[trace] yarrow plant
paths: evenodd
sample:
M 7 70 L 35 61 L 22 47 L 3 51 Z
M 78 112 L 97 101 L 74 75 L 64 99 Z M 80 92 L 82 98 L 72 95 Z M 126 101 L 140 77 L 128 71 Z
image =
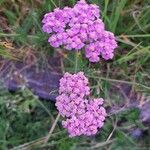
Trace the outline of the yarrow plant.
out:
M 84 50 L 86 58 L 88 58 L 90 62 L 98 62 L 102 56 L 106 60 L 112 59 L 114 55 L 114 50 L 117 46 L 114 34 L 110 32 L 105 30 L 105 26 L 103 22 L 100 18 L 100 10 L 98 6 L 93 4 L 87 4 L 85 0 L 79 0 L 73 8 L 67 7 L 62 8 L 64 9 L 57 8 L 52 12 L 45 14 L 42 21 L 43 25 L 42 30 L 50 35 L 48 41 L 50 45 L 56 48 L 58 47 L 62 47 L 70 51 L 72 50 L 77 51 Z M 98 131 L 103 126 L 106 116 L 107 116 L 105 108 L 102 106 L 104 100 L 101 98 L 90 98 L 90 89 L 88 80 L 85 76 L 83 72 L 79 72 L 75 74 L 65 73 L 64 75 L 60 80 L 59 94 L 56 98 L 56 106 L 59 112 L 65 119 L 62 123 L 63 127 L 67 129 L 70 137 L 84 135 L 88 136 L 95 135 Z
M 43 26 L 42 28 L 44 32 L 50 34 L 48 41 L 50 45 L 56 48 L 62 46 L 66 49 L 69 50 L 74 50 L 78 51 L 82 49 L 84 49 L 86 58 L 88 58 L 90 62 L 97 62 L 100 60 L 100 56 L 101 56 L 106 60 L 112 59 L 114 55 L 114 50 L 117 46 L 117 44 L 115 40 L 115 37 L 113 33 L 105 30 L 105 27 L 103 22 L 100 18 L 100 10 L 98 6 L 93 4 L 87 4 L 85 0 L 81 0 L 77 2 L 77 3 L 73 8 L 67 7 L 62 8 L 64 9 L 57 8 L 52 12 L 45 14 L 43 20 L 42 19 Z
M 59 111 L 60 114 L 64 117 L 66 117 L 66 120 L 62 122 L 63 127 L 67 129 L 70 137 L 78 136 L 83 135 L 89 136 L 91 135 L 95 135 L 102 126 L 103 126 L 105 118 L 107 114 L 105 109 L 102 105 L 104 100 L 102 98 L 94 99 L 89 98 L 90 93 L 90 89 L 88 85 L 88 79 L 85 77 L 83 72 L 78 72 L 80 73 L 74 74 L 65 73 L 63 77 L 61 78 L 60 82 L 59 95 L 56 99 L 56 106 Z

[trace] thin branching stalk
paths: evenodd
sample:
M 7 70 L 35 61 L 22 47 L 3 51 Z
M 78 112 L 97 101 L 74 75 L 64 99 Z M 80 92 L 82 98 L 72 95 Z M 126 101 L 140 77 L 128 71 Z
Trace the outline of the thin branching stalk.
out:
M 49 132 L 46 138 L 45 137 L 44 143 L 46 144 L 51 136 L 55 128 L 60 117 L 60 114 L 58 114 Z

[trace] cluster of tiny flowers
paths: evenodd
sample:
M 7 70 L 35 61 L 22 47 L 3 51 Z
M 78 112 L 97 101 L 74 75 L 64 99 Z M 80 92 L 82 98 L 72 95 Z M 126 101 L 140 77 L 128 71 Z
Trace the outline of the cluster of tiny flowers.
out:
M 100 10 L 98 6 L 93 4 L 88 4 L 84 1 L 86 0 L 81 0 L 77 2 L 77 4 L 72 8 L 68 7 L 64 7 L 64 9 L 55 8 L 54 11 L 46 14 L 45 15 L 42 21 L 43 25 L 42 30 L 47 33 L 51 35 L 50 36 L 48 40 L 51 46 L 56 47 L 56 48 L 62 46 L 66 49 L 69 50 L 80 50 L 85 47 L 85 54 L 89 61 L 94 62 L 98 62 L 100 58 L 101 55 L 105 60 L 112 59 L 114 54 L 114 50 L 117 46 L 117 44 L 115 40 L 114 34 L 110 32 L 105 30 L 104 24 L 102 20 L 98 17 L 100 17 Z
M 103 126 L 106 115 L 106 111 L 102 105 L 103 104 L 103 100 L 102 98 L 96 99 L 89 99 L 89 101 L 86 97 L 90 95 L 90 89 L 88 85 L 88 79 L 85 77 L 83 72 L 79 72 L 79 73 L 73 75 L 66 72 L 64 76 L 60 81 L 59 95 L 56 99 L 56 106 L 59 111 L 59 113 L 63 116 L 67 118 L 66 120 L 62 122 L 63 127 L 67 129 L 70 137 L 85 135 L 87 136 L 94 135 L 99 131 L 97 130 Z M 77 91 L 74 89 L 78 89 Z
M 62 116 L 70 117 L 70 116 L 78 114 L 82 114 L 85 110 L 85 107 L 83 99 L 84 97 L 89 95 L 90 93 L 90 89 L 88 85 L 88 79 L 85 77 L 83 72 L 78 72 L 77 74 L 73 74 L 65 73 L 63 77 L 60 80 L 59 95 L 56 99 L 56 104 L 57 108 Z

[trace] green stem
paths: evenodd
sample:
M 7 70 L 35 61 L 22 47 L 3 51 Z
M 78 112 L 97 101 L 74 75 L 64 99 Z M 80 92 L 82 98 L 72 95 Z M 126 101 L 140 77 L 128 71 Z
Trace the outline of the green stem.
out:
M 51 0 L 52 4 L 56 7 L 58 7 L 54 1 L 55 0 Z
M 77 73 L 78 69 L 78 56 L 79 52 L 77 51 L 75 54 L 75 68 L 74 72 Z

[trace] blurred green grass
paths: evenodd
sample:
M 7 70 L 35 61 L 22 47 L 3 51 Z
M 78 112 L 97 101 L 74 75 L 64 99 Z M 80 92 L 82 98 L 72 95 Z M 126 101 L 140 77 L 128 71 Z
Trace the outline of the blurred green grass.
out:
M 141 139 L 135 139 L 132 137 L 130 132 L 135 128 L 141 128 L 144 132 L 146 127 L 143 125 L 139 119 L 139 113 L 137 109 L 132 109 L 117 113 L 108 117 L 104 127 L 99 133 L 99 134 L 93 137 L 88 137 L 68 138 L 68 136 L 61 126 L 61 117 L 59 120 L 55 128 L 54 132 L 51 136 L 48 143 L 42 146 L 42 144 L 50 128 L 56 117 L 57 113 L 53 102 L 41 101 L 36 97 L 27 89 L 23 89 L 15 93 L 8 93 L 1 84 L 0 95 L 0 149 L 4 150 L 17 147 L 13 149 L 45 149 L 72 150 L 79 149 L 83 150 L 90 149 L 99 149 L 119 150 L 130 149 L 134 150 L 149 149 L 149 139 L 147 133 Z M 133 91 L 143 93 L 148 96 L 150 91 L 150 45 L 150 0 L 88 0 L 100 6 L 101 10 L 101 15 L 106 25 L 106 29 L 115 33 L 118 41 L 119 47 L 116 51 L 115 58 L 111 61 L 105 62 L 102 60 L 98 63 L 92 65 L 85 59 L 81 53 L 77 56 L 73 53 L 67 53 L 67 57 L 63 57 L 64 68 L 61 70 L 71 72 L 83 70 L 89 78 L 93 94 L 98 97 L 101 96 L 106 99 L 106 106 L 111 106 L 122 101 L 118 92 L 110 101 L 109 92 L 112 84 L 124 83 L 131 84 Z M 0 26 L 0 37 L 1 41 L 8 41 L 12 43 L 14 47 L 20 49 L 25 46 L 33 48 L 36 52 L 41 53 L 46 56 L 50 54 L 53 55 L 56 51 L 47 43 L 47 36 L 41 31 L 41 20 L 45 12 L 51 11 L 56 7 L 72 6 L 75 4 L 75 0 L 28 0 L 24 1 L 20 0 L 0 0 L 0 19 L 2 20 Z M 7 47 L 1 45 L 0 50 L 0 55 L 7 59 L 12 59 L 11 54 L 7 52 Z M 122 120 L 123 123 L 119 124 Z

